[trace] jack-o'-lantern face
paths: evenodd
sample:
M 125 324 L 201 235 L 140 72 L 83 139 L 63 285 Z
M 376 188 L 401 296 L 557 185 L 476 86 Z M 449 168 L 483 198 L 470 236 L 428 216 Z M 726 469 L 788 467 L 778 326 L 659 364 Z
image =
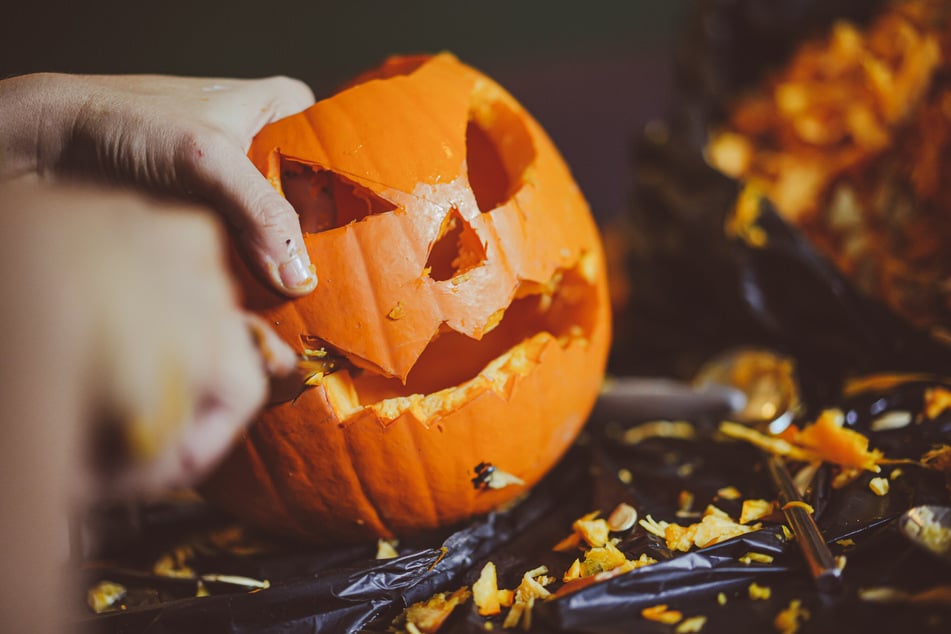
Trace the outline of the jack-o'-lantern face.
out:
M 607 293 L 600 238 L 583 198 L 551 141 L 515 100 L 492 81 L 447 55 L 394 59 L 345 90 L 302 113 L 267 126 L 254 141 L 249 156 L 299 212 L 307 246 L 320 283 L 310 296 L 291 301 L 249 284 L 249 304 L 305 355 L 327 354 L 337 369 L 293 399 L 269 408 L 203 490 L 214 502 L 263 527 L 312 539 L 390 536 L 448 524 L 492 509 L 533 485 L 560 457 L 581 428 L 599 391 L 610 335 Z

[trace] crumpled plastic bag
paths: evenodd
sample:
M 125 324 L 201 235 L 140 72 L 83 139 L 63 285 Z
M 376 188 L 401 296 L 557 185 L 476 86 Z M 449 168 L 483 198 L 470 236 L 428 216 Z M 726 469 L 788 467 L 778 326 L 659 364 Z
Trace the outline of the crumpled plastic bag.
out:
M 195 561 L 199 571 L 269 577 L 271 588 L 251 593 L 233 592 L 202 598 L 182 598 L 81 619 L 85 631 L 106 632 L 385 632 L 405 606 L 473 583 L 486 560 L 497 564 L 500 587 L 514 588 L 525 571 L 544 563 L 558 579 L 578 553 L 554 553 L 551 548 L 570 532 L 572 521 L 597 507 L 606 513 L 622 501 L 657 519 L 690 523 L 676 516 L 679 491 L 691 490 L 699 510 L 711 501 L 736 518 L 740 500 L 717 499 L 717 491 L 732 484 L 747 498 L 774 498 L 757 450 L 743 443 L 714 441 L 699 423 L 695 439 L 652 437 L 629 447 L 619 440 L 618 430 L 638 425 L 637 421 L 594 421 L 582 442 L 526 499 L 507 511 L 493 513 L 442 536 L 424 536 L 401 542 L 398 559 L 372 560 L 372 547 L 323 548 L 278 542 L 278 552 L 246 556 L 220 554 Z M 868 489 L 869 472 L 842 489 L 831 489 L 829 467 L 819 470 L 810 497 L 820 529 L 836 554 L 847 555 L 842 593 L 827 597 L 816 592 L 795 542 L 787 542 L 778 524 L 690 553 L 670 553 L 663 541 L 636 527 L 623 535 L 618 546 L 632 558 L 644 552 L 659 562 L 535 605 L 533 632 L 670 632 L 672 627 L 642 619 L 641 609 L 663 603 L 689 616 L 707 616 L 703 632 L 771 632 L 773 619 L 796 598 L 811 615 L 802 631 L 882 631 L 891 627 L 917 631 L 945 631 L 951 621 L 951 605 L 881 604 L 861 600 L 860 589 L 884 586 L 912 594 L 950 582 L 951 568 L 902 540 L 895 529 L 894 518 L 915 503 L 951 503 L 944 474 L 906 463 L 882 468 L 886 476 L 895 469 L 903 469 L 887 496 L 879 497 Z M 851 425 L 866 432 L 887 457 L 917 459 L 936 443 L 951 443 L 951 410 L 934 419 L 888 431 L 870 432 L 870 422 L 891 411 L 920 411 L 924 391 L 936 382 L 919 380 L 850 395 L 839 402 Z M 487 619 L 478 615 L 471 601 L 455 611 L 439 632 L 484 632 Z M 750 551 L 773 555 L 772 563 L 741 564 L 737 558 Z M 771 590 L 768 600 L 751 600 L 747 588 L 754 582 Z M 166 512 L 163 516 L 166 532 L 174 533 L 175 520 Z M 134 539 L 123 549 L 127 553 L 141 552 Z M 623 468 L 631 474 L 628 484 L 617 478 Z M 153 531 L 148 539 L 151 547 L 161 542 Z M 498 630 L 505 613 L 490 620 Z M 209 526 L 221 520 L 209 512 Z M 112 561 L 122 561 L 122 554 L 112 553 Z

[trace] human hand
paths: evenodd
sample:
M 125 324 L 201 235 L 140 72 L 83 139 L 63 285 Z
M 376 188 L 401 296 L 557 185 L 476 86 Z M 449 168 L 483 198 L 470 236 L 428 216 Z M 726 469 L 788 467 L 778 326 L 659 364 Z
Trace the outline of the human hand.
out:
M 76 591 L 64 573 L 66 519 L 71 509 L 93 499 L 140 493 L 194 482 L 217 461 L 265 399 L 267 377 L 291 371 L 295 354 L 263 324 L 241 311 L 227 270 L 219 227 L 213 216 L 202 209 L 156 205 L 132 194 L 65 188 L 0 185 L 0 293 L 5 303 L 0 315 L 0 353 L 3 357 L 0 407 L 0 564 L 19 573 L 0 578 L 0 622 L 4 631 L 65 632 L 66 612 L 56 600 L 47 609 L 35 610 L 35 597 L 67 597 Z
M 6 363 L 17 371 L 0 391 L 0 411 L 14 407 L 21 396 L 30 399 L 15 418 L 2 416 L 22 434 L 46 436 L 41 454 L 31 458 L 30 472 L 55 472 L 63 464 L 74 464 L 65 477 L 73 499 L 132 494 L 193 483 L 215 464 L 265 400 L 268 376 L 287 374 L 295 365 L 295 354 L 264 323 L 242 311 L 227 268 L 221 233 L 211 214 L 198 208 L 154 204 L 136 196 L 95 190 L 0 187 L 0 290 L 8 302 L 0 329 Z M 73 445 L 73 450 L 55 451 L 61 445 Z
M 242 253 L 259 276 L 288 296 L 304 295 L 316 287 L 317 278 L 304 245 L 297 213 L 274 189 L 246 157 L 252 138 L 266 124 L 304 109 L 315 101 L 310 89 L 300 81 L 282 77 L 252 80 L 158 76 L 95 76 L 35 74 L 0 81 L 0 180 L 34 176 L 43 179 L 70 177 L 128 184 L 155 192 L 204 201 L 224 215 Z

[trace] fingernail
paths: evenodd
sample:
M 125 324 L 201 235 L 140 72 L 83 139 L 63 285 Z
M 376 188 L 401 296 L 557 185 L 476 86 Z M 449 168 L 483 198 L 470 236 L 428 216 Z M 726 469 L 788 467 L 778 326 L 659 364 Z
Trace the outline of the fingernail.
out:
M 314 288 L 317 283 L 317 277 L 312 265 L 305 264 L 304 259 L 299 256 L 295 256 L 279 267 L 279 272 L 282 284 L 289 290 L 308 290 Z

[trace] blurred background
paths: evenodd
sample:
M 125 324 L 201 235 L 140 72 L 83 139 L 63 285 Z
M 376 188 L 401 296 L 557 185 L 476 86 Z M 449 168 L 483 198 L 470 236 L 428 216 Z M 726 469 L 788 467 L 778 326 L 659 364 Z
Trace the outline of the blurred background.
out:
M 519 99 L 548 131 L 564 155 L 599 220 L 604 221 L 627 208 L 631 184 L 631 142 L 646 122 L 664 112 L 670 94 L 673 53 L 682 33 L 689 0 L 589 0 L 585 1 L 457 0 L 398 2 L 362 0 L 275 2 L 232 0 L 228 2 L 72 1 L 22 2 L 5 7 L 0 25 L 0 76 L 46 71 L 85 73 L 145 73 L 246 77 L 286 74 L 307 81 L 319 99 L 332 93 L 341 83 L 391 54 L 449 51 L 496 79 Z

